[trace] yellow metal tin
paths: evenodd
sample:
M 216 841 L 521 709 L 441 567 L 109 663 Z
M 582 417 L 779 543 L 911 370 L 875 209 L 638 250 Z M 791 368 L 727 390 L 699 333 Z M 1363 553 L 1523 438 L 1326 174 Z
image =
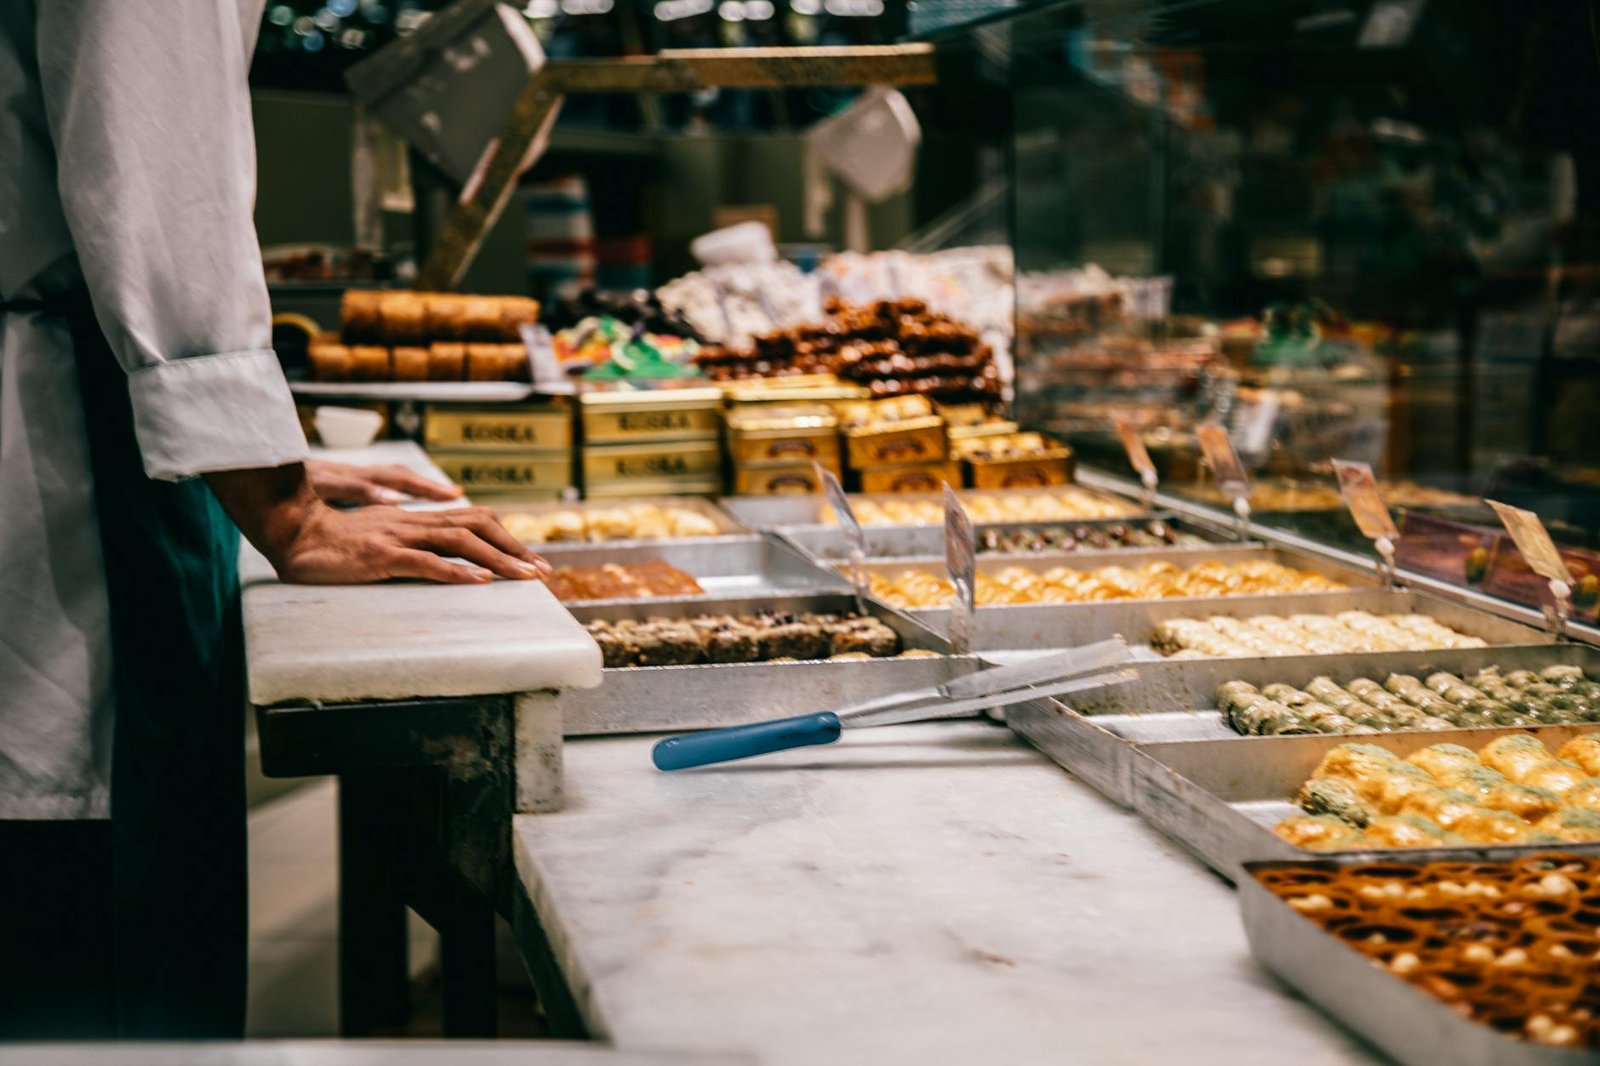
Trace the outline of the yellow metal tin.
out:
M 612 481 L 672 478 L 720 478 L 722 470 L 722 451 L 719 439 L 706 440 L 654 441 L 636 444 L 613 444 L 589 446 L 582 449 L 581 462 L 585 487 Z
M 424 444 L 430 448 L 463 449 L 535 449 L 546 450 L 571 448 L 573 436 L 573 417 L 570 408 L 545 405 L 534 407 L 428 407 L 424 422 Z
M 585 494 L 586 499 L 605 499 L 672 496 L 716 496 L 722 493 L 722 482 L 720 477 L 704 478 L 630 479 L 586 485 Z
M 618 443 L 649 440 L 685 440 L 715 438 L 720 431 L 722 394 L 718 388 L 692 388 L 641 392 L 608 392 L 584 394 L 579 398 L 585 443 Z
M 811 463 L 736 469 L 734 479 L 734 492 L 739 495 L 813 494 L 822 491 L 822 487 L 816 475 L 816 467 Z M 836 462 L 821 464 L 837 476 L 841 473 Z
M 846 429 L 847 456 L 851 467 L 858 469 L 880 466 L 941 461 L 948 457 L 948 442 L 943 420 L 936 415 L 896 422 L 877 423 Z
M 837 467 L 840 454 L 836 415 L 825 405 L 809 404 L 741 408 L 728 413 L 729 451 L 736 464 L 743 466 L 782 464 L 790 465 L 815 460 Z
M 1016 422 L 1004 420 L 994 420 L 964 425 L 950 425 L 948 433 L 954 449 L 958 441 L 1016 434 L 1020 428 Z
M 451 480 L 458 484 L 470 495 L 485 492 L 509 492 L 558 493 L 572 484 L 572 465 L 570 452 L 494 452 L 478 450 L 447 450 L 429 450 L 430 457 Z
M 866 387 L 842 382 L 824 385 L 810 385 L 802 387 L 781 386 L 776 383 L 794 380 L 794 378 L 733 382 L 724 387 L 728 402 L 740 405 L 775 404 L 789 404 L 797 402 L 824 403 L 836 408 L 868 399 L 871 393 Z
M 946 461 L 886 466 L 861 471 L 861 492 L 866 493 L 938 493 L 946 483 L 955 488 L 961 488 L 961 469 L 959 463 Z

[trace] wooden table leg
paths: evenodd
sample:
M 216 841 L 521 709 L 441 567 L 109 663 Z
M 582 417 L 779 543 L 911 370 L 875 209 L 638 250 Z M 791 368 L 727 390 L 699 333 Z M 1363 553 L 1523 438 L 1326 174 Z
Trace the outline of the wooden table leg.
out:
M 440 930 L 440 972 L 442 988 L 442 1029 L 444 1037 L 490 1039 L 498 1036 L 495 915 L 487 901 L 464 887 Z
M 515 888 L 511 924 L 518 949 L 548 1023 L 551 1038 L 566 1040 L 587 1040 L 591 1038 L 573 993 L 557 961 L 540 919 L 525 889 L 519 883 Z
M 339 775 L 339 974 L 340 1032 L 345 1037 L 371 1037 L 377 1029 L 404 1025 L 411 1012 L 406 905 L 400 891 L 396 814 L 402 807 L 404 794 L 394 773 L 374 771 Z

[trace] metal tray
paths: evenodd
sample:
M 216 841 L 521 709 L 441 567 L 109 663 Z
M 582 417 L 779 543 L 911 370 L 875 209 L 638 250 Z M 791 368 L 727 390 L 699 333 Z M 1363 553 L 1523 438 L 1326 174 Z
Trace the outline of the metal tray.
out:
M 1245 861 L 1288 861 L 1327 858 L 1430 860 L 1442 852 L 1470 852 L 1483 859 L 1513 858 L 1553 850 L 1551 845 L 1513 845 L 1480 848 L 1388 849 L 1342 852 L 1314 852 L 1294 847 L 1274 834 L 1271 827 L 1283 819 L 1302 812 L 1291 799 L 1330 749 L 1349 742 L 1378 745 L 1403 756 L 1433 744 L 1455 743 L 1477 750 L 1500 736 L 1524 733 L 1536 735 L 1551 751 L 1577 735 L 1600 732 L 1600 722 L 1581 725 L 1412 732 L 1350 736 L 1304 736 L 1253 738 L 1242 741 L 1181 741 L 1140 745 L 1141 758 L 1135 762 L 1134 810 L 1229 881 L 1239 881 Z M 1600 853 L 1600 844 L 1571 844 L 1554 848 L 1588 854 Z
M 1404 1066 L 1433 1066 L 1439 1062 L 1459 1066 L 1571 1066 L 1600 1060 L 1594 1051 L 1553 1048 L 1508 1037 L 1485 1024 L 1461 1016 L 1437 998 L 1379 966 L 1301 914 L 1256 880 L 1251 871 L 1283 865 L 1279 863 L 1248 863 L 1238 883 L 1242 919 L 1254 955 L 1269 971 Z M 1430 858 L 1451 861 L 1484 862 L 1484 852 L 1474 849 L 1432 853 Z M 1363 860 L 1342 859 L 1293 863 L 1295 867 L 1327 868 L 1374 861 L 1370 856 Z M 1536 850 L 1581 854 L 1586 849 L 1570 845 Z M 1408 851 L 1405 864 L 1420 861 Z
M 1007 725 L 1059 764 L 1123 807 L 1137 808 L 1140 766 L 1151 758 L 1149 746 L 1194 743 L 1216 750 L 1219 746 L 1238 747 L 1241 752 L 1294 739 L 1324 739 L 1335 743 L 1370 739 L 1371 735 L 1308 738 L 1243 736 L 1231 730 L 1215 707 L 1215 690 L 1226 681 L 1240 680 L 1259 685 L 1282 682 L 1299 686 L 1325 674 L 1341 684 L 1357 677 L 1399 673 L 1421 674 L 1435 670 L 1473 671 L 1496 663 L 1511 668 L 1572 664 L 1600 673 L 1600 650 L 1568 643 L 1432 651 L 1292 656 L 1251 659 L 1170 660 L 1141 664 L 1139 680 L 1099 697 L 1090 692 L 1074 699 L 1070 707 L 1053 700 L 1006 708 Z M 1383 735 L 1422 738 L 1416 746 L 1437 742 L 1442 732 L 1402 732 Z M 1487 730 L 1463 730 L 1469 735 L 1488 734 Z M 1488 627 L 1501 621 L 1481 616 Z M 1440 602 L 1429 599 L 1429 614 Z M 1301 781 L 1296 781 L 1285 796 L 1297 790 Z
M 875 558 L 938 556 L 943 550 L 943 526 L 864 527 L 868 557 Z M 1066 526 L 1100 528 L 1116 525 L 1142 524 L 1159 519 L 1177 531 L 1194 535 L 1215 543 L 1234 543 L 1232 532 L 1213 525 L 1164 514 L 1129 519 L 1096 520 L 1080 522 L 1029 522 L 986 524 L 981 527 L 986 530 L 1025 531 Z M 849 549 L 842 529 L 836 526 L 813 525 L 780 529 L 777 534 L 809 556 L 823 562 L 839 562 L 848 559 Z M 1136 548 L 1081 549 L 1085 551 L 1173 551 L 1188 548 Z M 1015 558 L 1032 557 L 1041 553 L 1016 553 Z M 981 553 L 986 556 L 999 553 Z
M 656 538 L 650 539 L 617 539 L 597 541 L 553 541 L 532 543 L 533 547 L 542 553 L 544 549 L 568 546 L 614 549 L 640 545 L 683 544 L 695 542 L 720 545 L 730 536 L 747 536 L 752 532 L 711 501 L 695 496 L 665 496 L 661 497 L 613 498 L 566 502 L 520 502 L 500 504 L 494 508 L 502 516 L 529 514 L 539 515 L 562 511 L 612 510 L 641 504 L 682 509 L 706 516 L 715 524 L 720 533 L 714 537 Z
M 719 727 L 839 708 L 859 700 L 938 684 L 983 668 L 986 664 L 976 656 L 950 656 L 944 638 L 903 614 L 871 602 L 867 610 L 900 634 L 904 648 L 939 652 L 940 658 L 687 665 L 604 669 L 601 687 L 587 690 L 565 690 L 559 695 L 567 736 L 619 733 L 645 733 Z M 572 612 L 581 624 L 597 619 L 680 617 L 714 613 L 745 614 L 776 610 L 800 612 L 855 612 L 856 606 L 853 594 L 830 594 L 643 601 L 573 606 Z
M 836 528 L 834 524 L 822 521 L 828 503 L 821 494 L 723 497 L 720 502 L 729 513 L 753 528 L 763 530 L 784 530 L 794 527 Z M 1024 489 L 961 489 L 956 495 L 964 501 L 979 496 L 1031 497 L 1060 495 L 1065 491 L 1082 492 L 1104 500 L 1126 506 L 1130 512 L 1116 520 L 1123 521 L 1149 517 L 1149 512 L 1136 501 L 1101 488 L 1075 484 Z M 905 500 L 911 497 L 937 501 L 938 495 L 879 493 L 856 493 L 849 496 L 852 501 L 865 500 L 880 503 Z M 919 528 L 914 526 L 875 526 L 869 528 L 884 529 Z M 931 527 L 940 529 L 940 523 L 934 522 Z
M 523 382 L 393 382 L 337 383 L 289 380 L 291 394 L 301 403 L 404 402 L 477 403 L 515 403 L 525 401 L 536 395 L 568 395 L 574 390 L 570 387 L 537 386 Z
M 769 536 L 753 535 L 661 541 L 617 547 L 604 543 L 563 543 L 540 546 L 540 553 L 555 566 L 590 566 L 658 561 L 667 563 L 697 578 L 708 599 L 803 592 L 849 592 L 849 582 L 835 570 L 819 566 L 794 548 Z M 693 599 L 699 597 L 671 597 L 675 599 Z
M 1379 586 L 1376 572 L 1289 549 L 1251 544 L 1226 543 L 1197 548 L 1125 549 L 1019 554 L 991 553 L 978 556 L 978 573 L 993 573 L 1018 565 L 1039 571 L 1060 567 L 1081 570 L 1112 566 L 1131 567 L 1165 561 L 1181 568 L 1213 560 L 1235 563 L 1264 560 L 1325 575 L 1358 589 Z M 1023 635 L 1051 621 L 1050 612 L 1074 605 L 1102 609 L 1114 604 L 1181 603 L 1195 611 L 1197 604 L 1220 604 L 1236 597 L 1173 597 L 1144 600 L 1088 601 L 1081 604 L 979 605 L 976 623 L 980 635 L 990 624 L 1000 627 L 996 632 L 1011 630 Z M 945 572 L 944 556 L 871 561 L 865 564 L 866 573 L 891 576 L 907 570 L 929 570 L 942 576 Z M 926 624 L 942 630 L 948 621 L 948 607 L 908 609 Z M 1302 597 L 1330 597 L 1340 592 L 1293 594 Z M 1006 646 L 990 642 L 991 649 Z M 1256 601 L 1274 597 L 1252 596 Z M 1006 621 L 1006 616 L 1015 616 L 1016 622 Z
M 1553 640 L 1549 632 L 1506 620 L 1445 599 L 1418 592 L 1367 587 L 1334 592 L 1149 600 L 1129 600 L 980 608 L 977 613 L 973 648 L 977 651 L 1062 649 L 1121 635 L 1141 658 L 1158 663 L 1191 662 L 1198 660 L 1173 660 L 1149 648 L 1157 624 L 1171 619 L 1222 616 L 1243 618 L 1261 615 L 1330 614 L 1357 609 L 1376 614 L 1425 614 L 1465 634 L 1499 645 L 1545 644 Z M 925 609 L 913 612 L 915 618 L 938 631 L 947 630 L 949 610 Z

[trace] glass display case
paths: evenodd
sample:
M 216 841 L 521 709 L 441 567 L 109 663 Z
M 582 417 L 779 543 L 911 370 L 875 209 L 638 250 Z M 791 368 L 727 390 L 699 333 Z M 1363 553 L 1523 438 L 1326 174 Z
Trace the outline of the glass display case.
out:
M 1084 467 L 1129 471 L 1109 420 L 1116 413 L 1134 419 L 1172 494 L 1219 501 L 1192 434 L 1199 422 L 1223 422 L 1254 477 L 1254 518 L 1350 550 L 1366 550 L 1329 474 L 1334 457 L 1371 463 L 1414 548 L 1431 543 L 1448 558 L 1419 558 L 1451 581 L 1489 586 L 1499 526 L 1481 500 L 1486 495 L 1535 510 L 1574 549 L 1592 549 L 1600 519 L 1600 435 L 1589 420 L 1600 407 L 1600 72 L 1591 3 L 1529 4 L 1508 0 L 1086 0 L 1032 7 L 985 31 L 1009 71 L 1018 420 L 1072 442 Z M 1594 577 L 1586 555 L 1573 554 L 1579 577 Z

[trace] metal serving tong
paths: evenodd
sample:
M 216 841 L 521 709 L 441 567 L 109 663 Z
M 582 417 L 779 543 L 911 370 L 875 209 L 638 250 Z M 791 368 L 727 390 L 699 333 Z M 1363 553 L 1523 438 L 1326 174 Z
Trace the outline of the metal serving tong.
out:
M 1132 653 L 1121 639 L 1112 639 L 1013 666 L 982 670 L 937 686 L 887 695 L 847 706 L 843 709 L 687 734 L 662 740 L 653 748 L 652 759 L 658 770 L 669 771 L 731 761 L 798 747 L 827 744 L 839 739 L 843 729 L 868 728 L 965 715 L 1032 699 L 1124 684 L 1137 679 L 1137 671 L 1124 665 L 1132 662 Z

